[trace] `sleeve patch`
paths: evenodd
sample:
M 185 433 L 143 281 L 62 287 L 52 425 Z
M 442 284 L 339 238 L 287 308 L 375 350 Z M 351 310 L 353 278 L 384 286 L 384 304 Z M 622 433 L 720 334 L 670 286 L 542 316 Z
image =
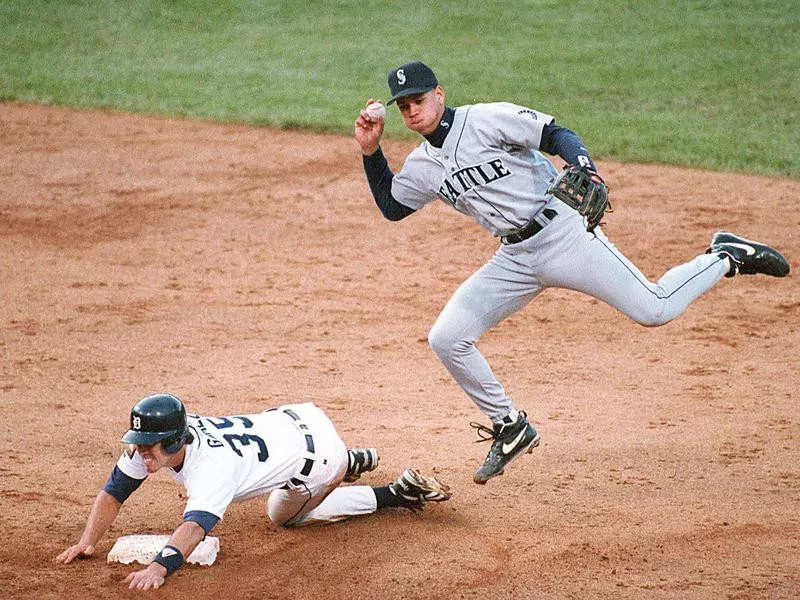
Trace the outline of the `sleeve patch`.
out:
M 534 120 L 539 120 L 539 118 L 538 113 L 530 109 L 522 109 L 517 112 L 518 115 L 528 115 Z

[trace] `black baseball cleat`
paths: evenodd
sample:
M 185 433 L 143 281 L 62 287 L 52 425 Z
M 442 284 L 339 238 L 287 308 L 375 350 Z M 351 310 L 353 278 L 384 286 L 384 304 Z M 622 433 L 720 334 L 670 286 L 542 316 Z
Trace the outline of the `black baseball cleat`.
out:
M 776 250 L 764 244 L 746 239 L 729 232 L 719 231 L 712 238 L 710 247 L 707 252 L 727 255 L 732 267 L 725 277 L 732 277 L 737 274 L 755 274 L 760 273 L 776 277 L 784 277 L 790 272 L 790 267 L 786 259 Z
M 346 482 L 353 482 L 359 479 L 362 473 L 375 470 L 378 466 L 379 458 L 377 449 L 373 448 L 356 448 L 348 450 L 348 468 L 344 480 Z
M 506 465 L 518 456 L 525 452 L 531 452 L 540 442 L 540 436 L 530 424 L 524 411 L 520 411 L 517 420 L 511 424 L 495 423 L 491 429 L 478 423 L 469 423 L 472 427 L 478 430 L 479 442 L 494 440 L 483 465 L 474 474 L 474 482 L 478 484 L 484 484 L 490 479 L 503 473 Z

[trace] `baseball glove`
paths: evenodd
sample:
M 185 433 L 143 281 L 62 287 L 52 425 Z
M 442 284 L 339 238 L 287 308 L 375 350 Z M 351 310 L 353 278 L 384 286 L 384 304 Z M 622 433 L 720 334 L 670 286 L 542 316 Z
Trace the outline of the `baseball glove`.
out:
M 551 194 L 579 212 L 586 220 L 587 231 L 592 232 L 600 222 L 606 210 L 611 211 L 607 188 L 601 177 L 595 171 L 570 165 L 566 165 L 549 187 L 546 193 Z

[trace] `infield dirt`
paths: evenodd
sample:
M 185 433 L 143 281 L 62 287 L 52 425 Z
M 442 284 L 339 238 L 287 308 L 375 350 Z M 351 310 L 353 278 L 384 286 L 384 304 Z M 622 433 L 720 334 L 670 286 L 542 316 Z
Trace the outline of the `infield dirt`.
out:
M 397 509 L 329 526 L 282 530 L 267 522 L 263 498 L 232 506 L 216 530 L 222 549 L 214 567 L 185 566 L 151 597 L 180 598 L 796 598 L 800 587 L 800 416 L 797 391 L 800 345 L 798 181 L 599 161 L 615 209 L 603 230 L 652 279 L 705 249 L 714 230 L 726 229 L 773 244 L 789 258 L 794 272 L 784 280 L 760 276 L 725 279 L 672 323 L 652 330 L 638 326 L 602 303 L 576 293 L 552 289 L 481 339 L 479 346 L 513 397 L 542 434 L 542 445 L 484 487 L 472 484 L 472 475 L 487 451 L 468 424 L 485 420 L 447 374 L 426 343 L 427 332 L 454 289 L 492 255 L 497 243 L 472 221 L 438 204 L 398 224 L 383 220 L 370 197 L 355 141 L 345 137 L 46 107 L 0 104 L 0 247 L 2 254 L 0 405 L 0 597 L 13 598 L 140 597 L 121 583 L 132 567 L 104 562 L 115 538 L 128 533 L 168 533 L 181 521 L 183 490 L 160 472 L 131 497 L 94 559 L 63 567 L 51 559 L 79 538 L 92 501 L 117 459 L 132 402 L 153 391 L 172 391 L 198 414 L 234 414 L 297 401 L 313 401 L 327 411 L 350 446 L 377 446 L 382 466 L 359 482 L 382 486 L 410 465 L 435 474 L 453 488 L 453 499 L 417 515 Z M 390 141 L 383 146 L 396 169 L 414 143 Z

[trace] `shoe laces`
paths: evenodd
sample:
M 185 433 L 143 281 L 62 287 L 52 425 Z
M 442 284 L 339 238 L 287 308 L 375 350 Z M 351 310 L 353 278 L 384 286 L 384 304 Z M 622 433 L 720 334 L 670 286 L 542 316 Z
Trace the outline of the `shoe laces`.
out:
M 480 443 L 492 440 L 498 440 L 501 436 L 502 427 L 497 429 L 488 427 L 482 424 L 475 422 L 470 422 L 469 425 L 476 430 L 479 439 L 474 441 L 476 443 Z M 519 417 L 514 423 L 518 422 L 520 418 L 526 418 L 527 416 L 526 411 L 519 411 Z M 513 424 L 506 424 L 511 425 Z
M 475 422 L 470 422 L 470 426 L 475 429 L 479 439 L 474 442 L 479 443 L 495 439 L 498 437 L 494 430 L 482 424 Z

